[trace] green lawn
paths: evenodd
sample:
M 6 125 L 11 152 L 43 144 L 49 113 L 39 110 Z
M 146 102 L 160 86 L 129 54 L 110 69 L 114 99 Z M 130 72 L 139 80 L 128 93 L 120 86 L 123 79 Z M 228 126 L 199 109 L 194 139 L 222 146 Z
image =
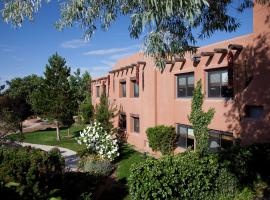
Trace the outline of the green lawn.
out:
M 61 129 L 60 133 L 61 135 L 61 141 L 56 141 L 56 130 L 54 129 L 48 129 L 43 131 L 39 131 L 28 133 L 24 133 L 24 142 L 39 144 L 49 145 L 67 148 L 76 151 L 76 152 L 84 148 L 84 146 L 80 145 L 76 142 L 75 137 L 84 127 L 83 125 L 73 125 L 70 129 L 70 136 L 68 136 L 68 132 L 66 128 Z M 17 134 L 13 134 L 8 136 L 8 138 L 13 140 L 17 140 L 19 139 L 19 135 Z
M 118 180 L 127 179 L 127 178 L 129 175 L 129 171 L 132 164 L 141 162 L 141 161 L 145 160 L 144 155 L 141 153 L 135 150 L 130 146 L 129 145 L 125 145 L 122 149 L 121 151 L 121 155 L 117 164 L 118 167 L 117 168 L 116 175 Z

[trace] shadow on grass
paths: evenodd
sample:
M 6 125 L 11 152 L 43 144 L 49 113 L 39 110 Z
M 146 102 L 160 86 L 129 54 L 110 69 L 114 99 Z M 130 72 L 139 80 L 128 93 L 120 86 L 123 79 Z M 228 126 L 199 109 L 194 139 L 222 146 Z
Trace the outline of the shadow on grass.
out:
M 120 155 L 115 161 L 116 163 L 122 160 L 123 160 L 130 158 L 135 152 L 136 154 L 136 151 L 132 149 L 132 148 L 127 145 L 122 145 L 120 148 Z
M 112 178 L 110 178 L 110 179 L 106 181 L 111 182 L 110 185 L 110 187 L 107 187 L 105 191 L 102 193 L 103 194 L 96 199 L 103 200 L 103 199 L 110 200 L 122 200 L 127 198 L 128 194 L 129 194 L 128 189 L 126 178 L 119 180 L 118 181 Z
M 88 173 L 76 172 L 66 172 L 64 176 L 63 181 L 63 185 L 62 196 L 64 199 L 71 200 L 84 199 L 83 197 L 87 196 L 91 196 L 92 197 L 96 191 L 97 186 L 104 180 L 104 177 L 99 177 L 92 175 Z

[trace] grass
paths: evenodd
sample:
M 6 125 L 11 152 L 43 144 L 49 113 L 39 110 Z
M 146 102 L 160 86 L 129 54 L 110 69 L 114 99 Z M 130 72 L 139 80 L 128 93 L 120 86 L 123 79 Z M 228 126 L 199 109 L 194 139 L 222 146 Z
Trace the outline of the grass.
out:
M 127 179 L 129 175 L 129 171 L 132 165 L 132 164 L 141 162 L 146 159 L 145 158 L 143 154 L 135 150 L 130 146 L 128 145 L 124 145 L 121 150 L 121 155 L 118 160 L 117 165 L 116 175 L 118 180 Z
M 77 152 L 78 151 L 83 149 L 84 147 L 83 145 L 79 145 L 76 141 L 75 138 L 78 134 L 84 127 L 83 125 L 73 125 L 70 129 L 70 136 L 68 136 L 68 129 L 66 128 L 62 128 L 60 132 L 61 137 L 61 141 L 57 141 L 56 138 L 56 130 L 54 129 L 48 129 L 43 131 L 39 131 L 28 133 L 24 133 L 24 142 L 36 144 L 41 144 L 55 146 L 67 148 Z M 20 136 L 19 134 L 13 134 L 8 136 L 9 139 L 14 140 L 19 140 Z

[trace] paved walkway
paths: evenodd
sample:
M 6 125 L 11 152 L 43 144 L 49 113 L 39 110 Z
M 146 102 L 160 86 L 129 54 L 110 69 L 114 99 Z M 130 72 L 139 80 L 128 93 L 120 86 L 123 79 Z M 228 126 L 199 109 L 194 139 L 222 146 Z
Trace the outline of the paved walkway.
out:
M 37 144 L 27 143 L 23 142 L 21 143 L 17 142 L 22 146 L 30 146 L 34 148 L 40 149 L 45 151 L 49 151 L 54 148 L 58 148 L 59 149 L 61 154 L 65 159 L 65 166 L 66 170 L 77 171 L 77 163 L 79 159 L 76 152 L 69 149 L 60 147 L 45 145 Z

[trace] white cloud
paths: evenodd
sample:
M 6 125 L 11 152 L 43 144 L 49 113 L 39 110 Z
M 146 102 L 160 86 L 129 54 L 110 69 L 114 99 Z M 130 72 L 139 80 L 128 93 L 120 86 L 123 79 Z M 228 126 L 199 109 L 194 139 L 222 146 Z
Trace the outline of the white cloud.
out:
M 91 71 L 107 71 L 111 70 L 111 67 L 107 66 L 95 66 L 91 68 Z
M 121 58 L 129 56 L 135 53 L 133 52 L 129 52 L 129 53 L 115 54 L 109 57 L 109 58 L 113 60 L 117 60 Z
M 89 44 L 88 43 L 88 42 L 84 40 L 80 39 L 73 39 L 75 40 L 66 41 L 61 44 L 61 47 L 64 48 L 69 48 L 73 49 L 83 47 Z
M 84 55 L 106 55 L 113 54 L 121 52 L 125 52 L 132 49 L 138 48 L 138 45 L 132 45 L 132 46 L 121 48 L 115 48 L 105 49 L 101 49 L 85 52 Z
M 116 63 L 113 61 L 108 60 L 105 60 L 101 61 L 101 63 L 111 67 Z

